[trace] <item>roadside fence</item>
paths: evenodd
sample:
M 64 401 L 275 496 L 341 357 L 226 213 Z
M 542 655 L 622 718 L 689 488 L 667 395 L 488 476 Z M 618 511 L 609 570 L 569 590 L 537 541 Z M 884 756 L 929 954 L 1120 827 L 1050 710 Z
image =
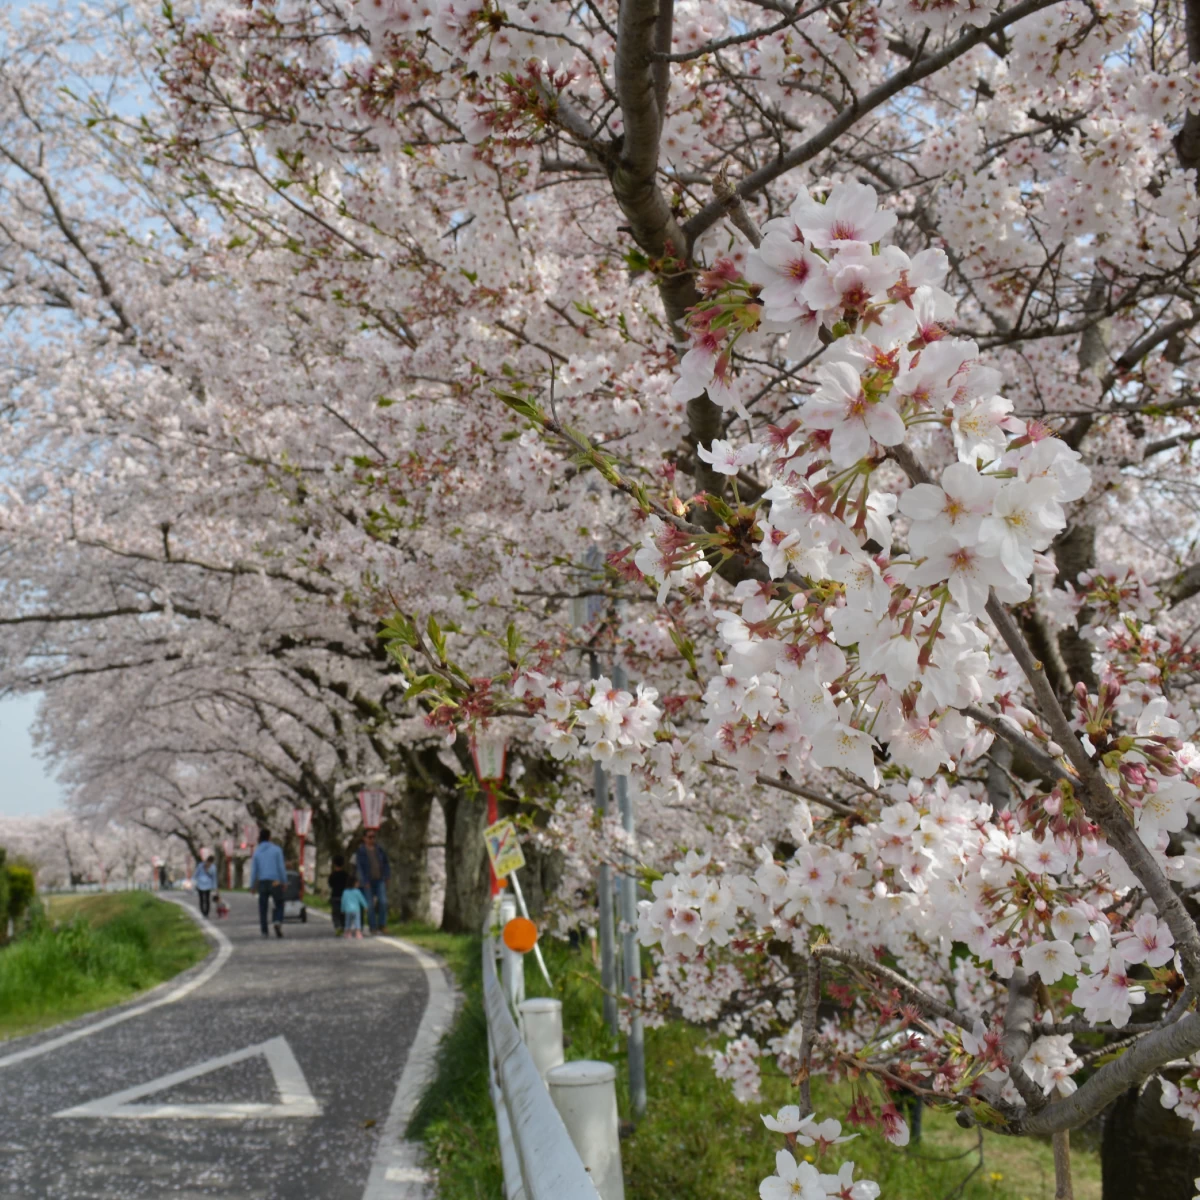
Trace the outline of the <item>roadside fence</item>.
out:
M 564 1062 L 562 1008 L 558 999 L 525 999 L 523 956 L 507 948 L 498 934 L 517 913 L 515 898 L 503 893 L 488 915 L 483 933 L 483 995 L 488 1029 L 490 1085 L 496 1114 L 507 1200 L 624 1200 L 615 1085 L 616 1071 L 610 1063 L 587 1061 Z

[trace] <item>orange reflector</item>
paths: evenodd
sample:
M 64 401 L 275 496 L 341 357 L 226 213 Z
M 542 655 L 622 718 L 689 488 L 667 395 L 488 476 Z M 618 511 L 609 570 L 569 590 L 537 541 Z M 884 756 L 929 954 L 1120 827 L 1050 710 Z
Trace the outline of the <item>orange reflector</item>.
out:
M 533 922 L 523 917 L 518 917 L 508 921 L 503 930 L 503 939 L 506 946 L 515 952 L 524 954 L 532 950 L 538 939 L 537 929 Z

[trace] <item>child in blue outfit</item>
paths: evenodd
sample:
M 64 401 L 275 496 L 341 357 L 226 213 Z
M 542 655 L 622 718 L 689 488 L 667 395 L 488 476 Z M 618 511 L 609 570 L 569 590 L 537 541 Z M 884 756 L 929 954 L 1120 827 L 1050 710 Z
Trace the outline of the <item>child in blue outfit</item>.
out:
M 362 915 L 368 908 L 366 897 L 357 884 L 354 870 L 347 870 L 346 886 L 341 898 L 341 911 L 344 915 L 346 936 L 362 939 Z

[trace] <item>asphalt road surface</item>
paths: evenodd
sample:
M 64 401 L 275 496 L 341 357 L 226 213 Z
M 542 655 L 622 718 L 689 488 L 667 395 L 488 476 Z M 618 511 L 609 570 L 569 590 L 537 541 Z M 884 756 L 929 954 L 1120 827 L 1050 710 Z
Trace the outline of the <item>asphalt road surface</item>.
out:
M 408 1114 L 429 1072 L 433 1047 L 453 1008 L 450 990 L 435 963 L 385 938 L 336 939 L 327 915 L 310 910 L 308 924 L 286 923 L 284 939 L 261 939 L 254 898 L 230 894 L 231 917 L 213 923 L 221 944 L 206 962 L 131 1005 L 23 1039 L 0 1043 L 0 1196 L 14 1200 L 133 1200 L 138 1197 L 218 1197 L 228 1200 L 413 1200 L 428 1194 L 415 1148 L 402 1140 Z

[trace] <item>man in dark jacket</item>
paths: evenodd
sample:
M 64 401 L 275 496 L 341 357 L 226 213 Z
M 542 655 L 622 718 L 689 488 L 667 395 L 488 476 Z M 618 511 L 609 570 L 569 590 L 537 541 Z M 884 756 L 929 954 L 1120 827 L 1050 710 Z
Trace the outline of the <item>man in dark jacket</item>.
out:
M 358 885 L 367 897 L 369 925 L 371 933 L 386 933 L 387 915 L 387 884 L 390 878 L 390 865 L 385 851 L 377 843 L 377 830 L 367 828 L 363 841 L 356 853 L 356 861 Z

